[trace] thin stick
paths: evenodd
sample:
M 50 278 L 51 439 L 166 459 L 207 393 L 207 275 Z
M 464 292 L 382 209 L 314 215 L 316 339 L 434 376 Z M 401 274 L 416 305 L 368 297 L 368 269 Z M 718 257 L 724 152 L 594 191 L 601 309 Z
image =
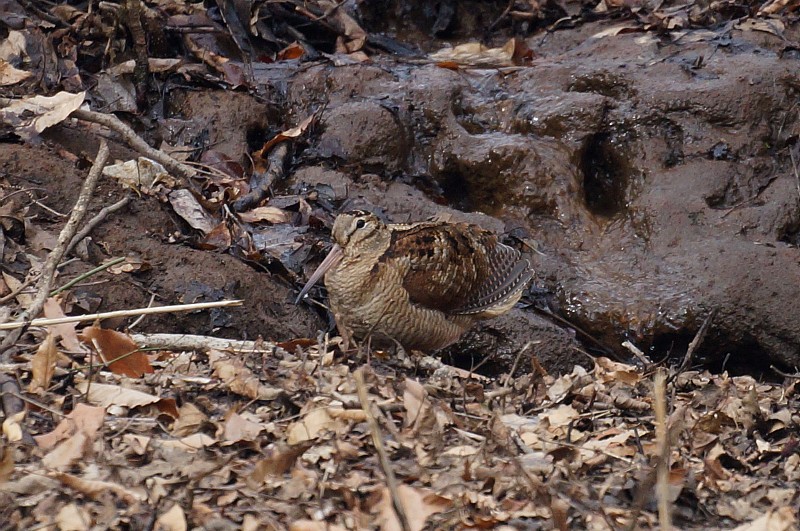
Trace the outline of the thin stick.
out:
M 371 410 L 371 404 L 368 397 L 364 377 L 364 368 L 363 366 L 354 372 L 354 376 L 357 388 L 359 400 L 366 417 L 375 449 L 378 453 L 380 464 L 385 476 L 393 507 L 401 527 L 405 531 L 410 531 L 411 528 L 406 514 L 399 497 L 398 484 L 384 445 L 378 424 Z
M 82 274 L 70 281 L 50 293 L 50 296 L 54 296 L 97 273 L 102 271 L 125 260 L 125 257 L 119 257 L 94 268 L 87 272 Z
M 666 406 L 665 388 L 666 376 L 663 369 L 659 369 L 654 378 L 654 405 L 656 424 L 656 438 L 659 455 L 657 465 L 657 481 L 656 486 L 658 503 L 659 521 L 661 531 L 670 531 L 671 527 L 669 500 L 669 458 L 670 450 L 667 435 Z
M 77 316 L 71 316 L 50 319 L 44 318 L 34 319 L 29 322 L 22 322 L 6 323 L 0 324 L 0 330 L 13 330 L 27 325 L 34 326 L 47 326 L 68 323 L 98 320 L 121 317 L 126 317 L 142 315 L 169 313 L 224 307 L 239 306 L 244 302 L 240 300 L 225 300 L 223 301 L 177 305 L 173 305 L 127 310 L 121 310 L 97 313 Z
M 681 364 L 677 371 L 671 375 L 668 381 L 672 381 L 689 367 L 695 351 L 702 342 L 713 319 L 715 312 L 712 310 L 705 319 L 695 336 L 688 346 L 687 351 Z
M 20 315 L 16 323 L 4 323 L 5 329 L 17 329 L 17 331 L 8 335 L 0 345 L 0 355 L 4 354 L 10 347 L 14 345 L 30 323 L 30 317 L 38 315 L 42 310 L 45 302 L 52 288 L 56 269 L 65 253 L 68 244 L 72 239 L 85 215 L 96 186 L 109 155 L 109 150 L 106 141 L 101 139 L 98 153 L 85 181 L 67 222 L 61 231 L 55 246 L 49 254 L 43 267 L 37 288 L 37 292 L 30 307 Z
M 3 304 L 8 301 L 14 298 L 21 293 L 32 284 L 38 281 L 41 275 L 35 275 L 27 279 L 16 289 L 4 297 L 0 298 L 0 304 Z
M 65 254 L 69 254 L 76 245 L 87 236 L 110 214 L 124 207 L 130 202 L 131 198 L 130 196 L 126 196 L 125 198 L 109 206 L 102 208 L 91 220 L 87 222 L 85 226 L 73 237 L 68 246 Z

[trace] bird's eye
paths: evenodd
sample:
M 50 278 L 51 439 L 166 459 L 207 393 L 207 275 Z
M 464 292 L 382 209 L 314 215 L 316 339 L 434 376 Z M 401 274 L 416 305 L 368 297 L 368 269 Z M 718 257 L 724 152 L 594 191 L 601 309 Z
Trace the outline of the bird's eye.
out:
M 363 228 L 364 227 L 366 223 L 364 219 L 359 219 L 356 223 L 356 228 L 359 229 Z

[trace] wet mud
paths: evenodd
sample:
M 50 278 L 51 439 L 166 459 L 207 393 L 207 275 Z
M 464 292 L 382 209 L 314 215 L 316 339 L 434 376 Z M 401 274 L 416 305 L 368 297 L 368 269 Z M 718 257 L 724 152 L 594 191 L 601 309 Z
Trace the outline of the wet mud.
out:
M 621 342 L 629 340 L 654 358 L 681 357 L 706 318 L 712 323 L 694 361 L 744 371 L 763 369 L 772 363 L 788 369 L 800 366 L 800 185 L 791 156 L 798 138 L 798 58 L 779 38 L 764 32 L 733 28 L 722 35 L 706 30 L 685 31 L 680 37 L 641 33 L 596 36 L 610 25 L 606 21 L 528 41 L 535 55 L 531 65 L 523 68 L 454 70 L 387 58 L 336 67 L 329 62 L 308 63 L 288 72 L 284 64 L 259 69 L 260 89 L 256 95 L 219 90 L 172 90 L 168 119 L 155 125 L 149 134 L 172 143 L 203 142 L 246 166 L 251 149 L 281 129 L 323 109 L 306 144 L 298 147 L 286 181 L 275 185 L 277 194 L 325 184 L 337 206 L 376 208 L 393 221 L 415 221 L 434 216 L 471 221 L 501 233 L 529 253 L 537 275 L 520 308 L 478 327 L 443 355 L 465 367 L 491 355 L 497 373 L 511 366 L 526 343 L 544 366 L 556 372 L 586 360 L 585 351 L 629 356 Z M 318 306 L 292 303 L 302 278 L 276 274 L 223 253 L 192 249 L 182 238 L 188 231 L 165 204 L 144 196 L 103 225 L 93 236 L 103 255 L 141 254 L 152 268 L 123 280 L 106 273 L 102 283 L 86 287 L 102 299 L 101 310 L 144 306 L 154 294 L 158 302 L 189 302 L 228 297 L 244 298 L 245 306 L 217 316 L 207 313 L 145 319 L 140 329 L 280 340 L 315 336 L 330 325 Z M 80 157 L 92 153 L 76 131 L 59 126 L 40 147 L 0 143 L 0 173 L 18 186 L 43 186 L 54 209 L 69 209 L 85 169 L 58 151 L 64 149 Z M 94 206 L 96 211 L 123 192 L 107 182 Z M 71 272 L 92 267 L 78 262 Z M 545 309 L 561 319 L 541 317 Z

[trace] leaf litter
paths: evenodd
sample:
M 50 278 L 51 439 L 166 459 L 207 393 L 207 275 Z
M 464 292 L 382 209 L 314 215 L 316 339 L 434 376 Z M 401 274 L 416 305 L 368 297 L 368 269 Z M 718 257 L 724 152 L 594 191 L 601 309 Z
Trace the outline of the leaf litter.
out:
M 653 375 L 637 367 L 598 357 L 590 370 L 579 366 L 558 378 L 537 370 L 521 376 L 490 379 L 433 363 L 434 368 L 339 349 L 337 339 L 298 339 L 277 345 L 262 342 L 252 349 L 148 349 L 147 343 L 98 326 L 53 325 L 32 332 L 36 346 L 2 371 L 15 377 L 1 381 L 4 402 L 28 390 L 27 408 L 6 407 L 0 444 L 0 520 L 6 528 L 137 528 L 240 527 L 244 529 L 418 529 L 491 528 L 624 529 L 657 527 L 659 520 L 656 476 L 659 463 Z M 777 383 L 704 371 L 675 372 L 666 388 L 667 494 L 673 521 L 680 529 L 735 528 L 743 531 L 794 529 L 800 500 L 800 415 L 796 376 Z M 106 168 L 106 173 L 137 193 L 159 197 L 195 232 L 188 240 L 199 248 L 225 250 L 271 267 L 293 280 L 309 259 L 309 230 L 331 225 L 333 208 L 324 187 L 262 198 L 255 207 L 232 213 L 228 206 L 254 188 L 239 164 L 209 149 L 198 159 L 203 175 L 180 185 L 159 163 L 143 157 Z M 248 40 L 257 35 L 271 52 L 259 62 L 292 63 L 315 55 L 309 36 L 321 30 L 335 33 L 331 54 L 320 55 L 335 64 L 356 64 L 376 55 L 365 31 L 343 5 L 328 0 L 302 3 L 268 2 L 240 21 L 234 12 L 212 18 L 201 5 L 157 2 L 144 6 L 146 17 L 183 36 L 190 58 L 147 58 L 148 72 L 232 87 L 258 85 L 248 67 Z M 119 6 L 103 5 L 101 15 L 60 4 L 48 13 L 64 42 L 41 30 L 10 31 L 0 47 L 0 86 L 23 86 L 34 78 L 54 96 L 35 95 L 3 106 L 3 121 L 28 141 L 66 119 L 85 102 L 84 81 L 76 65 L 78 43 L 86 56 L 103 57 L 114 36 L 102 20 Z M 691 30 L 696 38 L 719 39 L 732 29 L 782 36 L 786 25 L 779 19 L 742 17 L 713 31 L 695 29 L 725 9 L 725 3 L 666 5 L 651 9 L 636 2 L 601 1 L 593 13 L 621 15 L 625 22 L 594 35 L 607 39 L 626 32 L 668 33 L 677 40 Z M 529 65 L 531 54 L 513 39 L 497 49 L 469 42 L 427 56 L 443 68 Z M 114 110 L 136 111 L 136 61 L 124 60 L 99 73 L 95 97 Z M 268 159 L 282 143 L 301 144 L 318 115 L 311 114 L 271 136 L 253 156 L 254 173 L 269 173 L 280 160 Z M 365 366 L 367 394 L 397 487 L 393 488 L 372 439 L 353 373 Z M 42 261 L 5 227 L 2 243 L 20 256 L 19 273 L 34 270 Z M 4 270 L 1 297 L 10 294 L 22 309 L 32 301 L 21 282 Z M 759 15 L 795 12 L 797 2 L 777 0 L 761 4 Z M 514 17 L 541 18 L 539 3 L 517 3 Z M 43 308 L 47 317 L 64 316 L 63 302 L 50 297 Z M 408 522 L 399 522 L 397 504 L 403 507 Z
M 5 433 L 4 465 L 11 468 L 1 488 L 4 520 L 19 528 L 82 521 L 91 527 L 114 499 L 117 526 L 134 526 L 147 513 L 196 525 L 254 525 L 261 528 L 318 529 L 401 529 L 392 503 L 402 503 L 408 513 L 410 529 L 515 527 L 525 521 L 527 526 L 599 529 L 656 526 L 654 469 L 657 461 L 653 407 L 653 377 L 634 367 L 600 357 L 590 371 L 580 367 L 560 377 L 530 374 L 508 380 L 472 379 L 445 367 L 433 372 L 343 353 L 329 343 L 297 343 L 289 350 L 265 343 L 259 352 L 161 350 L 150 355 L 154 371 L 133 379 L 110 367 L 86 367 L 74 360 L 29 406 L 25 423 L 35 435 L 37 447 L 26 447 Z M 797 524 L 791 507 L 799 503 L 800 457 L 797 379 L 767 384 L 748 377 L 687 370 L 668 384 L 669 494 L 675 525 L 685 529 L 707 528 L 711 523 L 744 529 L 791 529 Z M 368 400 L 379 413 L 379 430 L 399 485 L 394 500 L 358 401 L 353 371 L 360 366 L 366 367 Z M 21 380 L 46 386 L 34 364 Z

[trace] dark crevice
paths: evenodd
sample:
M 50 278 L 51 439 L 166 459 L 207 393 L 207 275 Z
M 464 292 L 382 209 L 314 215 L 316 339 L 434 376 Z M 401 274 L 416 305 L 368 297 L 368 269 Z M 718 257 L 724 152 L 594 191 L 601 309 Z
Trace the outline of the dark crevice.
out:
M 629 182 L 628 159 L 622 155 L 614 144 L 612 134 L 608 132 L 599 132 L 589 137 L 581 154 L 580 167 L 583 177 L 583 188 L 586 205 L 591 212 L 599 216 L 612 217 L 624 211 L 626 203 L 626 193 Z

